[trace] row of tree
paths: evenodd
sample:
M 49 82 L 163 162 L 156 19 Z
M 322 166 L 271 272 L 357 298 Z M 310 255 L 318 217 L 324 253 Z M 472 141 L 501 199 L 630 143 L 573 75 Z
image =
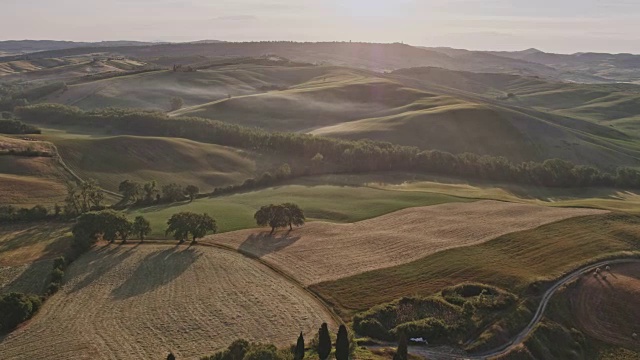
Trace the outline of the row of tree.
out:
M 150 204 L 156 202 L 175 202 L 184 200 L 188 197 L 192 202 L 201 191 L 196 185 L 189 185 L 185 187 L 176 183 L 172 183 L 165 185 L 159 190 L 156 181 L 150 181 L 143 184 L 138 182 L 128 180 L 124 180 L 119 184 L 118 191 L 122 194 L 123 198 L 122 202 L 126 204 Z
M 110 242 L 121 239 L 123 243 L 126 243 L 131 234 L 136 234 L 141 241 L 152 231 L 149 221 L 141 216 L 136 217 L 133 221 L 128 220 L 123 213 L 109 209 L 107 210 L 88 212 L 79 216 L 72 230 L 74 246 L 80 251 L 86 251 L 101 238 Z
M 109 127 L 121 133 L 148 136 L 182 137 L 202 142 L 288 154 L 298 154 L 310 169 L 314 163 L 311 159 L 321 159 L 321 163 L 332 164 L 331 171 L 352 172 L 363 172 L 396 170 L 425 172 L 490 180 L 559 187 L 616 186 L 640 188 L 640 171 L 632 168 L 621 168 L 610 174 L 589 166 L 577 166 L 561 159 L 551 159 L 542 163 L 530 162 L 516 164 L 503 157 L 482 156 L 467 153 L 456 155 L 436 150 L 424 151 L 417 148 L 367 140 L 349 141 L 297 133 L 271 133 L 263 130 L 198 118 L 172 118 L 163 113 L 120 109 L 104 109 L 85 112 L 77 108 L 54 104 L 41 104 L 17 108 L 16 112 L 24 121 L 51 124 Z

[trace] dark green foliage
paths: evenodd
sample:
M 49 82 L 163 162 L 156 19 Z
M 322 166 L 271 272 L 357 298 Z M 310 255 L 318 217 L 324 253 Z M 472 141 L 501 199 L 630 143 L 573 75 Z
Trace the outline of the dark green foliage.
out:
M 287 204 L 275 205 L 271 204 L 271 205 L 261 207 L 254 215 L 254 218 L 259 226 L 271 226 L 271 234 L 278 228 L 283 228 L 289 226 L 291 231 L 293 225 L 298 226 L 304 225 L 306 219 L 303 212 L 296 204 L 286 203 Z
M 256 344 L 252 344 L 251 349 L 247 353 L 244 358 L 244 360 L 278 360 L 279 358 L 277 351 L 277 348 L 273 345 Z
M 433 318 L 426 318 L 401 324 L 392 330 L 392 333 L 398 334 L 403 333 L 407 335 L 408 337 L 417 338 L 421 337 L 426 339 L 430 342 L 437 342 L 449 334 L 449 330 L 445 323 L 442 320 Z
M 405 333 L 401 332 L 398 337 L 398 347 L 396 352 L 394 355 L 393 360 L 407 360 L 408 358 L 408 341 L 407 337 Z
M 29 319 L 37 312 L 41 305 L 41 300 L 38 296 L 32 295 L 27 295 L 13 292 L 0 297 L 0 332 L 7 332 L 12 330 L 21 323 Z
M 41 104 L 17 108 L 16 112 L 24 121 L 41 123 L 103 127 L 108 127 L 126 134 L 149 136 L 180 137 L 202 142 L 288 154 L 297 154 L 302 158 L 310 160 L 308 165 L 316 173 L 323 172 L 327 164 L 332 164 L 341 171 L 362 172 L 395 170 L 425 172 L 446 175 L 555 187 L 578 186 L 611 186 L 640 187 L 640 171 L 633 169 L 623 169 L 614 175 L 609 174 L 592 167 L 574 165 L 563 160 L 553 159 L 541 163 L 529 162 L 515 164 L 502 157 L 481 156 L 467 153 L 456 155 L 439 151 L 426 151 L 416 148 L 366 140 L 348 141 L 296 133 L 273 133 L 257 129 L 241 127 L 236 125 L 198 118 L 173 118 L 161 113 L 118 109 L 104 109 L 84 112 L 77 108 L 52 104 Z M 266 174 L 257 181 L 273 181 L 273 175 Z
M 200 190 L 197 186 L 193 185 L 188 185 L 185 189 L 185 193 L 190 199 L 190 201 L 193 201 L 198 194 L 199 194 Z
M 142 186 L 138 183 L 127 180 L 123 180 L 119 185 L 118 190 L 123 196 L 122 203 L 136 202 L 141 199 L 142 191 Z
M 305 347 L 304 338 L 302 332 L 301 332 L 297 340 L 297 342 L 294 351 L 294 360 L 300 360 L 304 359 L 305 353 Z
M 182 243 L 188 239 L 190 233 L 192 236 L 193 242 L 196 242 L 198 238 L 202 238 L 209 232 L 217 233 L 217 225 L 215 220 L 207 214 L 197 214 L 190 212 L 183 212 L 172 215 L 173 216 L 167 221 L 168 227 L 165 234 L 173 234 L 174 238 Z
M 131 231 L 132 225 L 123 214 L 110 209 L 97 212 L 89 212 L 81 215 L 72 229 L 73 237 L 73 243 L 76 248 L 82 252 L 87 250 L 101 237 L 106 240 L 112 242 L 119 236 L 125 241 L 129 232 Z
M 150 222 L 142 216 L 138 216 L 134 219 L 132 231 L 136 234 L 141 241 L 144 241 L 145 236 L 149 234 L 152 230 L 150 224 Z
M 182 186 L 175 183 L 171 183 L 162 187 L 162 199 L 167 202 L 174 202 L 181 201 L 185 199 L 185 190 Z
M 344 325 L 340 325 L 339 330 L 337 334 L 335 349 L 335 354 L 336 360 L 349 360 L 350 351 L 349 338 L 348 334 L 347 329 Z
M 451 304 L 440 298 L 434 297 L 421 298 L 421 297 L 403 298 L 390 303 L 377 306 L 365 312 L 355 315 L 353 321 L 353 327 L 356 332 L 362 335 L 384 340 L 393 341 L 400 330 L 412 331 L 416 329 L 434 329 L 433 334 L 440 335 L 438 324 L 429 322 L 413 324 L 427 319 L 433 319 L 448 325 L 445 328 L 446 332 L 455 332 L 464 321 L 461 308 Z M 404 329 L 403 325 L 408 323 L 412 324 L 409 328 Z M 415 337 L 427 336 L 423 334 Z M 414 333 L 407 333 L 408 336 Z
M 316 350 L 320 360 L 324 360 L 327 359 L 331 352 L 332 345 L 330 336 L 327 324 L 323 323 L 320 328 L 318 334 L 318 344 Z
M 6 120 L 2 119 L 4 120 L 0 120 L 0 133 L 5 134 L 40 134 L 41 130 L 34 126 L 26 124 L 18 120 Z
M 92 179 L 89 179 L 77 186 L 68 185 L 68 193 L 66 198 L 64 211 L 66 215 L 71 217 L 80 215 L 89 211 L 101 209 L 101 204 L 105 197 L 96 181 Z
M 13 206 L 9 205 L 0 206 L 0 223 L 6 223 L 25 222 L 45 220 L 56 216 L 53 214 L 49 214 L 49 210 L 41 205 L 36 205 L 31 208 L 17 208 Z
M 468 304 L 472 305 L 473 309 L 477 309 L 500 310 L 505 309 L 515 304 L 517 300 L 517 296 L 504 290 L 489 285 L 473 283 L 466 283 L 443 289 L 441 293 L 444 299 L 449 303 L 461 306 Z

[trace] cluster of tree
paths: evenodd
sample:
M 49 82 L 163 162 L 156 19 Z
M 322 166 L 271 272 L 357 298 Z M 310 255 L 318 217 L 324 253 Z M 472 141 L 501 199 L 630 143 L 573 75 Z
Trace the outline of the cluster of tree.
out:
M 167 184 L 158 190 L 156 181 L 151 181 L 143 184 L 128 180 L 124 180 L 119 185 L 118 191 L 123 195 L 122 203 L 127 204 L 131 203 L 138 204 L 146 204 L 163 202 L 175 202 L 184 200 L 188 197 L 192 202 L 200 192 L 199 188 L 194 185 L 189 185 L 185 187 L 175 183 Z
M 172 215 L 171 217 L 167 222 L 168 227 L 166 230 L 166 234 L 172 234 L 174 238 L 182 243 L 187 240 L 191 234 L 193 244 L 199 239 L 203 237 L 210 232 L 217 233 L 217 223 L 212 217 L 207 214 L 198 214 L 190 212 L 182 212 Z
M 77 108 L 54 104 L 39 104 L 16 109 L 16 113 L 25 121 L 52 124 L 96 126 L 108 126 L 122 133 L 138 135 L 188 138 L 196 141 L 289 154 L 299 154 L 301 158 L 308 159 L 309 168 L 314 164 L 311 159 L 321 155 L 321 162 L 335 164 L 332 171 L 349 172 L 363 172 L 396 170 L 422 172 L 546 186 L 565 187 L 598 186 L 619 186 L 640 188 L 640 171 L 632 168 L 621 168 L 614 175 L 589 166 L 577 166 L 561 159 L 551 159 L 542 163 L 530 162 L 515 164 L 503 157 L 482 156 L 467 153 L 456 155 L 436 150 L 426 151 L 417 148 L 367 140 L 349 141 L 296 133 L 271 133 L 263 130 L 198 118 L 172 118 L 163 113 L 120 109 L 106 109 L 84 112 Z
M 250 343 L 245 340 L 236 340 L 225 350 L 214 354 L 210 356 L 201 357 L 200 360 L 301 360 L 305 358 L 305 341 L 302 333 L 300 333 L 296 344 L 288 349 L 278 350 L 274 345 L 255 343 Z M 353 354 L 355 350 L 355 342 L 347 330 L 346 325 L 340 325 L 335 342 L 335 350 L 334 355 L 336 360 L 348 360 Z M 325 360 L 329 358 L 332 350 L 332 341 L 327 324 L 323 323 L 318 332 L 311 345 L 311 350 L 316 353 L 320 360 Z M 175 359 L 174 354 L 169 354 L 168 360 Z M 406 358 L 398 360 L 406 360 Z
M 195 72 L 196 70 L 194 67 L 190 66 L 183 67 L 183 65 L 179 64 L 174 64 L 172 69 L 174 73 L 175 72 Z
M 0 333 L 6 333 L 16 328 L 21 323 L 31 318 L 38 310 L 42 304 L 42 300 L 40 297 L 33 295 L 28 295 L 16 292 L 12 292 L 4 295 L 0 295 Z
M 112 243 L 119 238 L 125 244 L 131 235 L 135 235 L 142 241 L 151 231 L 150 223 L 144 217 L 140 216 L 136 217 L 132 223 L 123 213 L 110 210 L 94 211 L 81 214 L 72 229 L 74 247 L 81 252 L 87 250 L 101 238 Z
M 40 134 L 41 130 L 34 126 L 23 123 L 22 121 L 10 119 L 0 119 L 0 133 L 5 134 Z
M 41 205 L 36 205 L 31 208 L 19 208 L 9 205 L 0 206 L 0 223 L 4 223 L 27 222 L 44 220 L 57 217 L 61 214 L 61 210 L 60 206 L 56 205 L 53 213 L 50 213 L 48 209 Z
M 49 296 L 55 294 L 59 289 L 61 285 L 64 276 L 64 272 L 68 264 L 67 263 L 65 257 L 62 256 L 54 259 L 53 268 L 49 276 L 46 294 Z
M 271 235 L 278 228 L 284 228 L 288 227 L 291 231 L 294 225 L 297 226 L 303 226 L 306 220 L 303 210 L 297 205 L 292 203 L 286 203 L 278 205 L 272 205 L 263 206 L 254 214 L 254 218 L 259 226 L 267 226 L 271 227 Z
M 102 203 L 103 203 L 105 196 L 95 180 L 89 179 L 77 185 L 68 184 L 67 195 L 65 202 L 64 212 L 66 216 L 73 217 L 94 210 L 99 210 L 103 209 Z
M 284 163 L 272 172 L 268 171 L 259 176 L 245 180 L 242 184 L 232 185 L 215 188 L 211 193 L 211 195 L 219 195 L 232 193 L 270 186 L 290 178 L 294 176 L 293 172 L 288 163 Z

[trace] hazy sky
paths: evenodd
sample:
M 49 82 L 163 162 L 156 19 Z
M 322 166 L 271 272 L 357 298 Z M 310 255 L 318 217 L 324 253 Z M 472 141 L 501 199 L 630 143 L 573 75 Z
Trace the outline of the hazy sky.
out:
M 308 41 L 341 40 L 388 42 L 403 41 L 414 45 L 431 46 L 445 46 L 473 49 L 514 50 L 534 47 L 547 51 L 570 53 L 580 51 L 625 52 L 640 53 L 640 0 L 403 0 L 387 1 L 365 0 L 276 0 L 270 1 L 248 0 L 11 0 L 0 0 L 0 39 L 43 39 L 89 41 L 109 40 L 182 41 L 213 39 L 232 41 L 267 40 L 285 40 Z

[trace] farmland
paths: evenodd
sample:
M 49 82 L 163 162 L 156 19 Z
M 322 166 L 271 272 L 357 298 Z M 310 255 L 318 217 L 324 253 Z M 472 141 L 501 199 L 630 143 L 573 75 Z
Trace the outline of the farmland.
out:
M 171 350 L 182 359 L 191 359 L 222 349 L 234 340 L 241 337 L 256 341 L 270 341 L 283 346 L 293 342 L 298 331 L 312 332 L 324 321 L 331 322 L 331 317 L 311 296 L 262 265 L 232 252 L 217 249 L 200 247 L 191 248 L 157 245 L 104 247 L 90 252 L 77 261 L 69 270 L 63 289 L 48 301 L 43 309 L 25 328 L 17 330 L 0 342 L 0 351 L 6 359 L 38 358 L 44 356 L 55 359 L 80 358 L 161 358 Z
M 244 231 L 212 236 L 207 241 L 234 247 L 241 251 L 259 257 L 285 271 L 307 285 L 347 277 L 369 271 L 401 265 L 447 249 L 476 245 L 508 233 L 532 228 L 571 217 L 602 213 L 598 210 L 580 209 L 560 209 L 486 201 L 469 203 L 447 204 L 403 210 L 379 217 L 347 225 L 320 223 L 312 223 L 302 229 L 278 234 L 273 238 L 266 232 Z M 346 268 L 340 264 L 350 264 Z

